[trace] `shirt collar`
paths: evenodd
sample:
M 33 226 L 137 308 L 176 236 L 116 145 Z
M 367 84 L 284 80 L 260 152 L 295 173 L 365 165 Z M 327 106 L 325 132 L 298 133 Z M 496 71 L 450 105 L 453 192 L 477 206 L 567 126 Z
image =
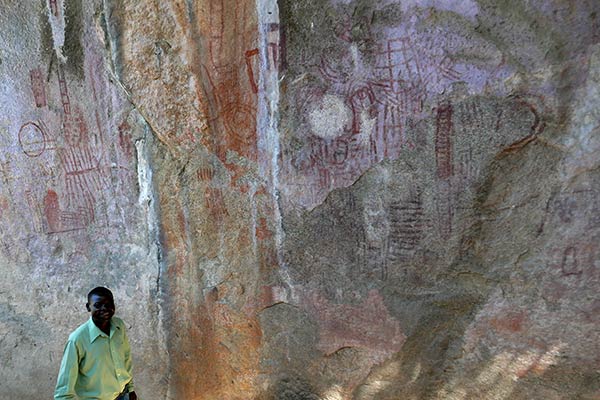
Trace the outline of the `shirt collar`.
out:
M 106 337 L 112 337 L 116 328 L 115 325 L 116 325 L 111 318 L 110 331 L 110 335 L 108 335 L 96 326 L 91 317 L 90 318 L 88 322 L 88 327 L 90 339 L 90 343 L 93 343 L 99 336 Z

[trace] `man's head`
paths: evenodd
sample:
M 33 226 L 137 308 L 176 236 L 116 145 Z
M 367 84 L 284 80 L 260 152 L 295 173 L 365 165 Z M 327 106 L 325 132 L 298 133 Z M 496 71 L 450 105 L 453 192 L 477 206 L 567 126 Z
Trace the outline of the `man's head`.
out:
M 111 291 L 104 287 L 97 287 L 88 292 L 86 307 L 91 314 L 92 318 L 97 325 L 109 322 L 115 312 L 115 308 L 113 295 Z

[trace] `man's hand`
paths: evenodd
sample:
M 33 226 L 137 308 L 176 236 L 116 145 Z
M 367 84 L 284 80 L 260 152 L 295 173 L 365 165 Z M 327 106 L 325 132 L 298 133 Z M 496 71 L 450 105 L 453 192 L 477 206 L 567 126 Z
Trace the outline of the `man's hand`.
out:
M 133 391 L 131 392 L 129 392 L 129 400 L 137 400 L 137 396 L 135 392 Z

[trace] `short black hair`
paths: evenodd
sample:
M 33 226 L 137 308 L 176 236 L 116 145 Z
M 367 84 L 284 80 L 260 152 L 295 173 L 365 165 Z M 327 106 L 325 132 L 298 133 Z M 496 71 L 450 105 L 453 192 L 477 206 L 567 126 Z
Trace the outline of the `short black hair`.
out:
M 106 297 L 108 297 L 114 300 L 114 298 L 112 293 L 108 288 L 102 287 L 96 287 L 89 292 L 87 296 L 88 304 L 92 295 L 96 295 Z

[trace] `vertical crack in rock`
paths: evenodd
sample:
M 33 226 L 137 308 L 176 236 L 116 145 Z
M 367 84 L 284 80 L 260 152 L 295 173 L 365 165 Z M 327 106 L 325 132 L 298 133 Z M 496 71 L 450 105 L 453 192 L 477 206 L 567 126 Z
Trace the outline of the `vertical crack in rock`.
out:
M 259 166 L 262 176 L 268 176 L 270 192 L 274 205 L 275 243 L 280 274 L 284 281 L 291 285 L 291 279 L 285 265 L 282 253 L 284 234 L 279 203 L 279 166 L 278 162 L 280 154 L 279 131 L 279 66 L 286 62 L 282 59 L 281 44 L 281 28 L 279 18 L 279 8 L 276 0 L 256 0 L 259 28 L 260 58 L 263 66 L 260 70 L 257 124 L 259 153 L 261 154 Z
M 108 58 L 110 62 L 107 71 L 111 76 L 113 81 L 123 92 L 128 101 L 141 117 L 153 135 L 170 150 L 172 149 L 168 142 L 164 140 L 164 135 L 160 133 L 152 123 L 152 118 L 148 117 L 144 110 L 139 108 L 134 99 L 130 90 L 124 82 L 123 77 L 121 54 L 121 36 L 117 24 L 118 23 L 114 3 L 110 0 L 104 0 L 102 17 L 100 25 L 104 32 L 104 38 L 106 51 L 110 54 Z
M 63 55 L 68 62 L 66 66 L 69 70 L 81 80 L 85 80 L 84 67 L 84 55 L 83 42 L 84 30 L 83 26 L 84 22 L 83 9 L 85 3 L 80 0 L 65 0 L 64 8 L 65 20 L 64 37 L 65 35 L 64 43 L 62 50 Z
M 153 182 L 153 173 L 149 151 L 153 136 L 150 126 L 140 114 L 140 119 L 144 126 L 144 136 L 135 141 L 137 174 L 139 191 L 138 203 L 146 211 L 148 235 L 149 240 L 148 245 L 150 252 L 156 252 L 156 260 L 158 269 L 156 275 L 155 295 L 160 299 L 162 298 L 161 291 L 161 278 L 163 271 L 164 258 L 160 238 L 160 226 L 158 212 L 158 197 Z M 167 342 L 165 333 L 166 331 L 163 327 L 163 311 L 162 302 L 160 301 L 156 304 L 157 310 L 157 321 L 158 327 L 157 332 L 162 338 L 158 342 L 164 346 Z M 169 349 L 164 349 L 163 354 L 167 354 Z M 170 371 L 170 367 L 166 370 Z
M 154 192 L 152 184 L 152 177 L 153 173 L 150 164 L 147 143 L 146 143 L 150 128 L 146 124 L 144 137 L 135 141 L 135 145 L 137 154 L 137 173 L 139 190 L 138 204 L 146 209 L 147 219 L 147 224 L 149 235 L 152 239 L 152 243 L 157 247 L 157 258 L 159 269 L 162 262 L 162 256 L 159 238 L 159 227 L 156 206 L 157 202 L 155 201 L 156 195 Z M 157 285 L 156 290 L 159 291 L 160 279 L 160 269 L 157 278 Z
M 65 41 L 65 32 L 66 28 L 64 0 L 54 0 L 56 1 L 46 2 L 46 8 L 48 15 L 48 19 L 52 33 L 53 47 L 59 62 L 64 63 L 66 62 L 66 58 L 63 54 L 63 48 Z
M 138 203 L 146 209 L 148 233 L 152 243 L 156 248 L 158 270 L 156 282 L 156 294 L 160 294 L 160 281 L 162 272 L 163 254 L 160 242 L 160 226 L 157 208 L 158 206 L 157 195 L 153 186 L 153 172 L 150 164 L 149 145 L 147 141 L 153 137 L 162 138 L 153 128 L 149 119 L 144 116 L 142 112 L 132 100 L 131 94 L 122 81 L 122 76 L 120 56 L 120 36 L 117 26 L 114 3 L 110 0 L 103 0 L 103 18 L 100 25 L 104 29 L 106 50 L 109 54 L 110 66 L 108 72 L 112 75 L 114 83 L 121 89 L 131 105 L 138 115 L 141 123 L 144 127 L 144 137 L 135 141 L 137 157 L 137 172 L 139 191 Z
M 111 0 L 103 0 L 104 18 L 102 25 L 103 29 L 105 29 L 105 44 L 110 54 L 109 60 L 110 58 L 111 71 L 115 76 L 120 85 L 123 86 L 121 80 L 122 74 L 120 68 L 120 56 L 118 50 L 120 48 L 119 44 L 120 38 L 115 20 L 118 18 L 114 14 L 114 6 Z

